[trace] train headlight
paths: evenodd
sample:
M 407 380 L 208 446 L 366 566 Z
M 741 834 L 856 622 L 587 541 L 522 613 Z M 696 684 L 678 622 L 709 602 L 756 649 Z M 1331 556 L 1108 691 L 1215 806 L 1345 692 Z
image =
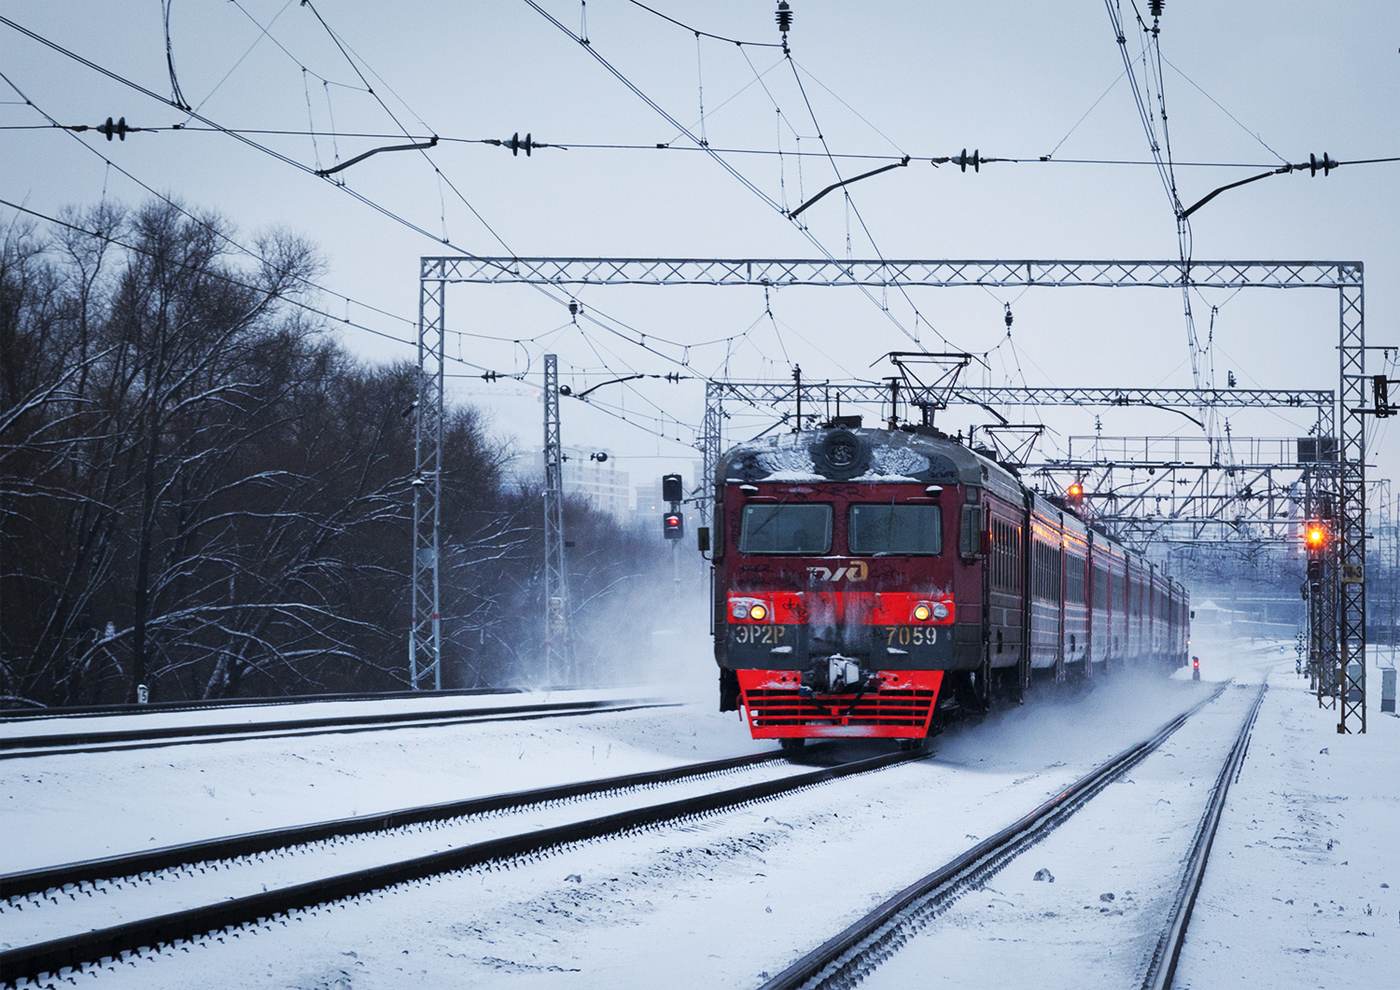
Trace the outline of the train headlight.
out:
M 932 614 L 935 620 L 942 620 L 947 618 L 949 614 L 949 608 L 943 603 L 939 602 L 932 605 Z
M 933 615 L 933 610 L 927 603 L 920 603 L 913 609 L 913 617 L 916 621 L 923 622 L 928 621 Z
M 764 604 L 756 603 L 749 607 L 748 616 L 751 620 L 761 621 L 768 617 L 768 610 Z

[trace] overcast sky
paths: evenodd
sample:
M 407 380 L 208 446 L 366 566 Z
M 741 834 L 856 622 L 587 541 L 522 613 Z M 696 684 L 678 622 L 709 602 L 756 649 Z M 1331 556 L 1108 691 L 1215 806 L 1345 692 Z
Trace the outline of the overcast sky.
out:
M 6 19 L 162 98 L 173 98 L 163 7 L 168 7 L 170 56 L 183 100 L 221 128 L 297 132 L 247 135 L 254 148 L 13 28 L 0 24 L 0 198 L 48 215 L 108 197 L 137 205 L 155 191 L 228 216 L 249 244 L 258 231 L 280 224 L 316 241 L 327 259 L 325 310 L 369 329 L 337 328 L 349 348 L 369 361 L 412 360 L 420 256 L 448 254 L 579 256 L 1175 259 L 1176 224 L 1158 171 L 1147 163 L 1150 151 L 1104 2 L 847 3 L 792 0 L 791 60 L 776 47 L 775 2 L 648 3 L 686 28 L 626 0 L 535 0 L 509 0 L 402 3 L 272 0 L 0 3 Z M 1194 379 L 1180 292 L 1158 290 L 921 290 L 868 296 L 854 289 L 593 288 L 576 292 L 586 314 L 575 323 L 563 303 L 524 286 L 452 286 L 447 300 L 453 396 L 489 409 L 496 429 L 530 453 L 541 444 L 541 355 L 555 351 L 574 391 L 632 373 L 696 376 L 610 385 L 562 407 L 565 444 L 615 451 L 636 483 L 692 464 L 706 376 L 785 378 L 800 363 L 805 378 L 880 378 L 883 353 L 922 346 L 986 354 L 965 381 L 974 384 L 1190 386 Z M 1316 154 L 1343 161 L 1400 156 L 1400 6 L 1390 0 L 1324 3 L 1168 0 L 1160 25 L 1165 105 L 1179 197 L 1188 205 L 1222 184 Z M 1195 259 L 1358 260 L 1366 265 L 1367 342 L 1400 343 L 1395 314 L 1400 303 L 1400 162 L 1273 177 L 1223 194 L 1191 218 Z M 1338 385 L 1336 292 L 1204 291 L 1192 296 L 1197 332 L 1214 347 L 1199 360 L 1202 378 L 1223 386 L 1332 389 Z M 1164 411 L 1045 410 L 1049 456 L 1102 421 L 1103 435 L 1201 434 L 1188 420 Z M 1284 410 L 1231 417 L 1234 435 L 1298 436 L 1312 423 Z M 908 155 L 911 163 L 829 195 L 794 222 L 783 215 L 829 184 Z M 102 123 L 109 116 L 159 130 L 112 141 L 47 126 Z M 325 179 L 311 173 L 405 138 L 440 137 L 433 150 L 383 152 Z M 1394 476 L 1400 463 L 1382 428 L 1373 439 L 1371 477 Z M 1004 159 L 975 172 L 929 162 L 965 149 Z M 766 427 L 763 416 L 735 411 L 726 440 L 743 440 Z M 479 142 L 518 134 L 551 145 L 528 156 Z M 989 418 L 977 409 L 950 411 L 940 424 L 955 430 Z M 1131 3 L 1123 3 L 1130 55 L 1142 52 Z M 482 382 L 482 368 L 524 379 Z M 574 38 L 583 33 L 614 75 Z M 1367 371 L 1387 369 L 1374 351 Z

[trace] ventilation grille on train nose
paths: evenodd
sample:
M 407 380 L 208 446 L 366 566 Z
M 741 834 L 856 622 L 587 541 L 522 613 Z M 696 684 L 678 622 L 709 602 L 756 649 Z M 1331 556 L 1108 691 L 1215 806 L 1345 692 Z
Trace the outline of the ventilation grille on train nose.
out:
M 796 690 L 758 688 L 744 692 L 751 724 L 756 728 L 821 724 L 851 726 L 922 727 L 928 724 L 936 695 L 936 691 L 915 689 L 889 689 L 859 696 L 820 696 L 816 698 L 802 698 Z

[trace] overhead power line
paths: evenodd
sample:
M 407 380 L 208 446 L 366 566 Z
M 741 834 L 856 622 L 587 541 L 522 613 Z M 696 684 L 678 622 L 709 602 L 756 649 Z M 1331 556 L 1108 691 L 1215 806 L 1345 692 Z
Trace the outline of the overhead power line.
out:
M 811 151 L 784 151 L 760 148 L 678 146 L 662 142 L 640 144 L 574 141 L 540 142 L 527 135 L 523 139 L 518 133 L 512 138 L 473 138 L 437 135 L 407 135 L 414 142 L 431 142 L 435 137 L 439 144 L 478 144 L 499 147 L 516 152 L 542 149 L 656 152 L 660 151 L 684 154 L 707 153 L 775 157 L 810 158 L 899 163 L 908 157 L 911 162 L 958 165 L 965 152 L 951 156 Z M 127 125 L 126 132 L 179 132 L 375 140 L 393 139 L 404 136 L 400 133 L 318 130 L 244 128 L 174 124 L 137 127 Z M 1108 158 L 1054 158 L 1049 155 L 983 157 L 978 153 L 977 166 L 996 163 L 1023 164 L 1158 167 L 1155 160 Z M 1246 169 L 1269 169 L 1274 163 L 1226 161 L 1174 161 L 1175 168 Z M 106 125 L 64 124 L 38 124 L 0 125 L 0 131 L 45 130 L 94 131 L 104 134 Z M 1334 166 L 1375 164 L 1400 162 L 1398 156 L 1333 161 Z M 1307 168 L 1306 162 L 1293 168 Z M 965 163 L 972 164 L 972 157 L 968 156 Z
M 740 46 L 771 48 L 780 48 L 784 47 L 782 43 L 772 42 L 766 42 L 743 41 L 715 34 L 695 28 L 663 13 L 637 0 L 628 0 L 634 5 L 672 24 L 682 28 L 699 37 L 704 37 Z

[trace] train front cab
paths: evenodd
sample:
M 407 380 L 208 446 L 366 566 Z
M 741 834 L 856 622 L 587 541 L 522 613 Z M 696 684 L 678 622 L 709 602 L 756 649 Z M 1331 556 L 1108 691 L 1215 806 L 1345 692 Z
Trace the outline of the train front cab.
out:
M 742 711 L 755 738 L 873 737 L 923 740 L 936 725 L 938 707 L 983 706 L 990 666 L 1016 668 L 1025 652 L 1020 587 L 1022 525 L 1014 510 L 1022 494 L 1009 478 L 986 484 L 986 463 L 965 448 L 948 442 L 946 458 L 927 448 L 936 479 L 847 482 L 830 480 L 778 481 L 730 476 L 725 463 L 717 473 L 715 561 L 715 649 L 721 672 L 721 709 Z
M 947 560 L 957 543 L 957 511 L 947 522 L 940 493 L 923 484 L 866 486 L 814 484 L 799 485 L 762 483 L 727 485 L 717 519 L 724 533 L 716 545 L 716 653 L 722 669 L 722 707 L 742 710 L 755 738 L 874 737 L 919 740 L 927 735 L 945 670 L 955 654 L 953 627 L 960 617 Z

